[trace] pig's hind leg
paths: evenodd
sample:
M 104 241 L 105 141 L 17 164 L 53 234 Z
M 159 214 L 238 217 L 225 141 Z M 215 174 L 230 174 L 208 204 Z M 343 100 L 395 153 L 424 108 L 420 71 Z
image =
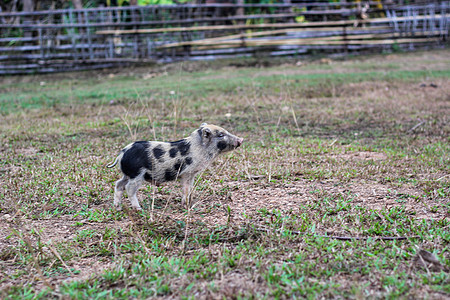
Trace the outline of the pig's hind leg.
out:
M 130 200 L 131 204 L 132 207 L 138 210 L 140 210 L 142 209 L 140 205 L 136 194 L 140 187 L 142 182 L 142 178 L 138 177 L 129 181 L 126 185 L 126 188 L 129 200 Z
M 121 209 L 121 202 L 124 190 L 125 190 L 125 187 L 129 181 L 129 177 L 125 175 L 121 178 L 121 179 L 117 181 L 115 185 L 114 201 L 114 205 L 118 211 L 119 210 Z

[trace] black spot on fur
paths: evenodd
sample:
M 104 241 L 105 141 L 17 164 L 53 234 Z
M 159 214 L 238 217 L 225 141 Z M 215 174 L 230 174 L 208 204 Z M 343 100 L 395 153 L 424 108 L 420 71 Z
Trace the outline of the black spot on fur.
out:
M 146 141 L 140 141 L 134 143 L 123 155 L 121 162 L 121 169 L 123 173 L 132 179 L 138 176 L 143 168 L 151 170 L 152 166 L 148 155 L 148 151 L 149 143 Z
M 183 161 L 179 160 L 177 160 L 177 161 L 174 165 L 174 171 L 178 173 L 180 173 L 185 169 L 186 165 Z
M 166 169 L 164 179 L 167 181 L 171 181 L 175 180 L 177 175 L 177 171 L 173 171 L 173 169 Z
M 178 147 L 179 150 L 181 155 L 184 156 L 186 156 L 189 152 L 190 147 L 190 143 L 183 143 L 185 144 L 180 144 Z
M 192 158 L 191 157 L 187 157 L 185 160 L 185 162 L 188 166 L 189 165 L 192 163 Z
M 177 155 L 178 149 L 176 148 L 172 148 L 169 150 L 169 154 L 171 158 L 173 158 Z
M 157 159 L 161 158 L 165 153 L 165 150 L 161 149 L 159 146 L 153 149 L 154 158 L 155 157 Z
M 227 143 L 223 141 L 220 141 L 217 145 L 218 149 L 222 151 L 223 150 L 227 147 Z
M 178 146 L 178 144 L 185 142 L 185 139 L 180 140 L 171 142 L 170 143 L 171 146 Z
M 177 147 L 177 150 L 180 152 L 181 156 L 186 156 L 189 152 L 190 147 L 190 143 L 189 143 L 185 139 L 174 142 L 169 143 L 173 146 Z M 172 147 L 171 151 L 173 149 Z
M 153 179 L 150 173 L 148 172 L 147 171 L 144 175 L 144 179 L 149 182 L 152 182 L 153 180 Z

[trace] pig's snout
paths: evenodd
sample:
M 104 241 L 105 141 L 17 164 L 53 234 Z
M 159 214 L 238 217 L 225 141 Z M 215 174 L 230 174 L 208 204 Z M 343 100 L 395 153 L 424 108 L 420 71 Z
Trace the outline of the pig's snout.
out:
M 237 148 L 242 145 L 244 139 L 242 138 L 238 138 L 236 139 L 235 148 Z

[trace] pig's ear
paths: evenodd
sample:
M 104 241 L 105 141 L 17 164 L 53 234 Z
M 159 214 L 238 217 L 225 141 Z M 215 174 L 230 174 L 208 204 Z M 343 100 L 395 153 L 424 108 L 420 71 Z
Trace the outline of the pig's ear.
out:
M 212 133 L 210 129 L 211 128 L 206 127 L 204 128 L 202 128 L 202 139 L 206 141 L 209 141 L 211 139 Z

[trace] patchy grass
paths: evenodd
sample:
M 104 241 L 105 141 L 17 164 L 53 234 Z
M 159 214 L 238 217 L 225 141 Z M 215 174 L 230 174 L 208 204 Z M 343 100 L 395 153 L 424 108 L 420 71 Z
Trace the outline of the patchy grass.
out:
M 338 298 L 441 298 L 450 296 L 449 257 L 450 228 L 449 123 L 450 65 L 448 50 L 333 61 L 306 62 L 300 65 L 287 61 L 268 67 L 246 67 L 245 59 L 226 66 L 219 62 L 208 67 L 187 63 L 155 68 L 38 76 L 0 77 L 0 273 L 0 297 L 13 299 L 68 298 L 235 298 Z M 119 171 L 105 168 L 123 146 L 134 140 L 174 140 L 186 136 L 203 122 L 218 124 L 245 138 L 243 147 L 220 158 L 211 169 L 202 174 L 195 188 L 196 205 L 189 211 L 181 207 L 179 183 L 157 187 L 145 186 L 139 195 L 144 211 L 137 213 L 125 206 L 124 212 L 112 209 L 113 186 Z

